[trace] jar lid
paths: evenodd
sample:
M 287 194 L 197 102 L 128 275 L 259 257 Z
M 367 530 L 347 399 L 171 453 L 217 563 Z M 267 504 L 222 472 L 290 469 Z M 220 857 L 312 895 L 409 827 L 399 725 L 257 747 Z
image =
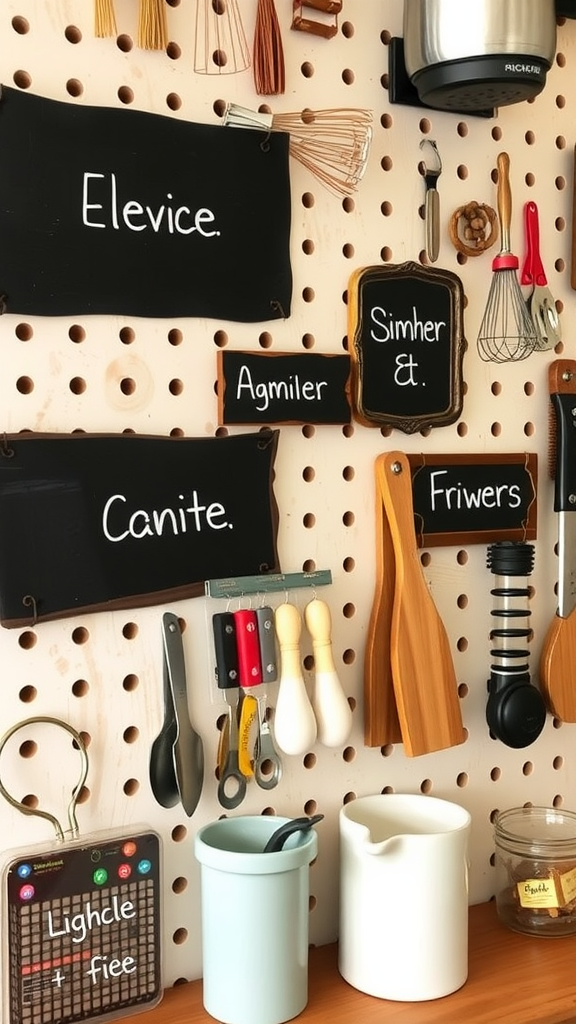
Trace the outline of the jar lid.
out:
M 511 808 L 498 813 L 494 821 L 495 833 L 498 842 L 525 849 L 529 847 L 533 855 L 536 851 L 542 856 L 556 856 L 560 853 L 566 854 L 576 849 L 576 812 L 550 807 L 529 806 Z

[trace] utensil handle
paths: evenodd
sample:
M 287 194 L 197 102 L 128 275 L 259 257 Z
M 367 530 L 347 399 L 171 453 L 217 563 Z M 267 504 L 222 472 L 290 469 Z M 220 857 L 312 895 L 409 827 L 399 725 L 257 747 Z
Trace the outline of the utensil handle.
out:
M 188 705 L 185 662 L 182 638 L 178 617 L 174 613 L 168 612 L 163 615 L 163 640 L 166 662 L 177 719 L 188 717 Z
M 527 251 L 526 258 L 521 277 L 521 284 L 526 285 L 534 285 L 542 287 L 547 285 L 547 280 L 540 254 L 538 207 L 535 202 L 530 201 L 525 204 L 524 211 L 526 243 Z
M 253 610 L 243 609 L 233 613 L 236 626 L 236 635 L 240 681 L 240 687 L 247 688 L 259 685 L 262 681 L 262 673 L 260 659 L 260 652 L 256 614 Z
M 314 745 L 317 734 L 317 723 L 302 674 L 300 648 L 301 622 L 300 615 L 296 607 L 288 603 L 284 603 L 277 608 L 275 614 L 276 633 L 280 649 L 280 681 L 275 716 L 275 733 L 277 745 L 287 754 L 292 755 L 305 753 Z
M 313 704 L 318 726 L 318 738 L 325 746 L 334 747 L 342 745 L 349 736 L 352 725 L 352 712 L 337 673 L 333 657 L 331 637 L 331 616 L 329 606 L 323 601 L 314 598 L 305 608 L 304 615 L 306 626 L 312 638 L 314 655 L 316 680 Z
M 497 198 L 498 212 L 501 226 L 502 244 L 502 251 L 507 252 L 511 252 L 510 241 L 510 230 L 512 210 L 512 199 L 509 174 L 510 160 L 508 153 L 502 151 L 497 158 L 498 177 Z
M 215 672 L 217 685 L 219 689 L 239 687 L 239 672 L 236 637 L 236 628 L 233 613 L 229 612 L 220 612 L 213 615 L 212 621 L 216 667 Z

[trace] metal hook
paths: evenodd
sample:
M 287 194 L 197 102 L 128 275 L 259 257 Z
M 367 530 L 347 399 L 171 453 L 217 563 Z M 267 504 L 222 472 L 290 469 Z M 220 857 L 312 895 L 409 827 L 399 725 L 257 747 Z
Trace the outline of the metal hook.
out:
M 69 732 L 78 746 L 81 758 L 81 771 L 80 776 L 72 791 L 71 798 L 67 811 L 69 827 L 72 838 L 76 838 L 79 832 L 79 828 L 76 816 L 76 806 L 88 772 L 88 757 L 85 744 L 80 734 L 68 724 L 60 719 L 44 716 L 35 716 L 22 721 L 8 729 L 0 740 L 0 756 L 7 742 L 16 732 L 29 725 L 40 723 L 55 725 Z M 48 812 L 36 808 L 32 808 L 15 799 L 6 789 L 0 779 L 0 794 L 14 807 L 25 815 L 36 816 L 43 818 L 51 822 L 55 830 L 57 841 L 64 841 L 64 831 L 61 824 L 56 817 Z
M 442 172 L 442 162 L 436 141 L 432 139 L 425 138 L 420 141 L 420 149 L 423 149 L 427 145 L 432 148 L 435 158 L 435 167 L 429 169 L 424 161 L 424 175 L 425 179 L 430 175 L 435 180 L 439 177 Z

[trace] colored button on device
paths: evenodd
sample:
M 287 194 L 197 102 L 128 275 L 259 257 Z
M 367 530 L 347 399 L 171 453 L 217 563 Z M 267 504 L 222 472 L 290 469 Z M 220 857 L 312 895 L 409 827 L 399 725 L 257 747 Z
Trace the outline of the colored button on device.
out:
M 32 873 L 32 868 L 30 864 L 26 863 L 23 863 L 18 866 L 17 871 L 18 876 L 22 879 L 28 878 Z
M 28 884 L 23 886 L 22 886 L 19 892 L 20 899 L 27 901 L 31 900 L 35 896 L 35 891 L 34 886 Z
M 105 868 L 97 868 L 93 873 L 93 880 L 96 885 L 103 885 L 107 882 L 108 878 L 108 873 Z
M 138 872 L 141 874 L 148 874 L 152 868 L 152 864 L 150 860 L 146 859 L 142 859 L 138 864 Z
M 137 848 L 135 841 L 128 841 L 123 844 L 122 848 L 122 852 L 125 857 L 132 857 L 135 853 Z
M 117 871 L 118 871 L 118 875 L 120 879 L 128 879 L 132 873 L 132 869 L 130 865 L 126 863 L 122 863 L 124 864 L 119 865 Z

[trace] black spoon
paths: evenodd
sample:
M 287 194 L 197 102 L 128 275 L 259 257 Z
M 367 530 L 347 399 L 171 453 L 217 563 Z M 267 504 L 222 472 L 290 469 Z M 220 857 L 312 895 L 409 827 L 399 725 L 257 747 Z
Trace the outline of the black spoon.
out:
M 324 818 L 324 814 L 317 814 L 310 817 L 301 817 L 290 820 L 282 825 L 271 835 L 266 844 L 263 851 L 264 853 L 277 852 L 282 849 L 287 838 L 296 831 L 306 831 Z

